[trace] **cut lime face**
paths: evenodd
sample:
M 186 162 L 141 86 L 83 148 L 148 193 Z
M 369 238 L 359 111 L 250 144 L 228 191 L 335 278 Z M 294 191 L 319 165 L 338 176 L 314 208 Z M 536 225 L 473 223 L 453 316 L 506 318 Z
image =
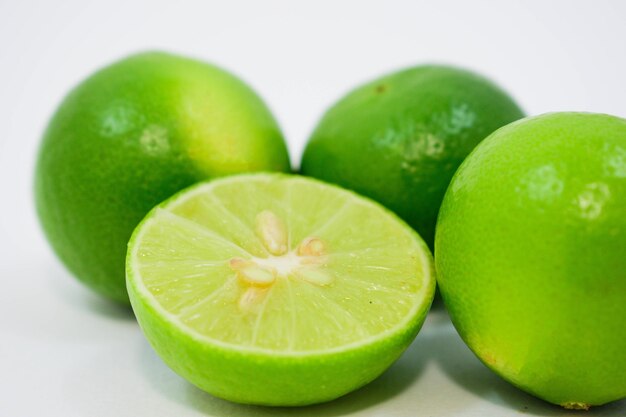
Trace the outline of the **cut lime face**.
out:
M 173 369 L 201 388 L 217 396 L 239 402 L 280 405 L 310 404 L 336 398 L 372 380 L 394 362 L 418 332 L 433 298 L 434 286 L 431 255 L 419 236 L 386 209 L 351 192 L 310 179 L 288 175 L 260 174 L 231 177 L 204 183 L 184 191 L 153 210 L 136 230 L 128 248 L 127 281 L 131 301 L 143 330 L 155 349 Z

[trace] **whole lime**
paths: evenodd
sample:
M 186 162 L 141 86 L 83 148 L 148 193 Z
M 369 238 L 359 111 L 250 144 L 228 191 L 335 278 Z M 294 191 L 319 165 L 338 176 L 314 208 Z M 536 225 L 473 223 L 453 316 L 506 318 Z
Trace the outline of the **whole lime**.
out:
M 153 206 L 175 192 L 201 179 L 248 171 L 268 170 L 289 171 L 289 160 L 284 140 L 275 120 L 259 97 L 239 79 L 217 67 L 194 60 L 163 53 L 142 53 L 120 61 L 97 72 L 71 91 L 55 113 L 45 133 L 39 152 L 35 177 L 35 194 L 37 211 L 48 239 L 60 259 L 77 278 L 102 295 L 118 301 L 129 302 L 125 284 L 125 258 L 127 243 L 135 226 Z
M 368 83 L 354 90 L 328 110 L 314 131 L 305 149 L 301 164 L 301 173 L 344 186 L 377 200 L 395 212 L 417 230 L 432 248 L 437 214 L 446 189 L 452 176 L 462 161 L 479 142 L 499 127 L 523 117 L 523 113 L 508 95 L 490 81 L 469 71 L 443 66 L 419 66 L 388 75 Z
M 545 400 L 569 408 L 586 408 L 626 397 L 626 225 L 626 120 L 608 115 L 576 113 L 554 113 L 522 120 L 500 129 L 478 146 L 456 173 L 446 194 L 438 222 L 435 248 L 439 287 L 453 322 L 462 338 L 485 364 L 514 385 Z

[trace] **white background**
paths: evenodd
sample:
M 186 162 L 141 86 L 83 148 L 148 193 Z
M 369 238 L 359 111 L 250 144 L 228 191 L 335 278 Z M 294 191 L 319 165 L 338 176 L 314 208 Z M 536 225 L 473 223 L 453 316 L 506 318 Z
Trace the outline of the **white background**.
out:
M 529 114 L 563 110 L 585 110 L 626 116 L 626 2 L 612 1 L 320 1 L 118 1 L 0 1 L 0 298 L 0 416 L 128 416 L 263 415 L 456 416 L 573 415 L 523 394 L 486 370 L 463 345 L 442 311 L 433 314 L 409 351 L 388 373 L 364 389 L 335 402 L 313 408 L 281 410 L 239 406 L 215 399 L 191 386 L 168 369 L 149 348 L 131 314 L 92 295 L 68 275 L 47 246 L 34 215 L 31 191 L 33 163 L 38 142 L 47 120 L 68 89 L 97 68 L 130 53 L 147 49 L 162 49 L 198 57 L 224 66 L 244 78 L 266 99 L 284 128 L 295 165 L 310 131 L 327 106 L 353 86 L 388 71 L 416 63 L 441 62 L 468 67 L 490 76 L 514 95 Z M 583 415 L 626 416 L 626 401 L 595 410 Z

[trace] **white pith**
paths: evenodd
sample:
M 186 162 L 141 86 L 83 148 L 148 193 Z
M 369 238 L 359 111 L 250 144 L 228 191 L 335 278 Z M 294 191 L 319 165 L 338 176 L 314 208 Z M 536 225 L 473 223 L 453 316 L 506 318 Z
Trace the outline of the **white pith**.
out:
M 303 257 L 297 255 L 295 249 L 283 255 L 275 256 L 270 256 L 266 258 L 256 257 L 251 258 L 251 261 L 262 267 L 275 270 L 278 276 L 285 277 L 292 275 L 295 271 L 303 265 Z

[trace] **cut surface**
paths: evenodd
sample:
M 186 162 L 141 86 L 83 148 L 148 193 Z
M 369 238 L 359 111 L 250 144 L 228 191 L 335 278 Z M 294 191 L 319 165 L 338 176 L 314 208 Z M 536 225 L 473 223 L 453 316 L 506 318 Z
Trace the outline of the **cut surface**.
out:
M 166 319 L 194 337 L 213 343 L 244 349 L 298 354 L 339 349 L 376 340 L 405 327 L 429 307 L 434 287 L 429 253 L 419 236 L 384 208 L 351 192 L 313 180 L 289 175 L 258 174 L 230 177 L 198 185 L 174 197 L 154 210 L 139 227 L 130 243 L 128 266 L 129 286 Z

